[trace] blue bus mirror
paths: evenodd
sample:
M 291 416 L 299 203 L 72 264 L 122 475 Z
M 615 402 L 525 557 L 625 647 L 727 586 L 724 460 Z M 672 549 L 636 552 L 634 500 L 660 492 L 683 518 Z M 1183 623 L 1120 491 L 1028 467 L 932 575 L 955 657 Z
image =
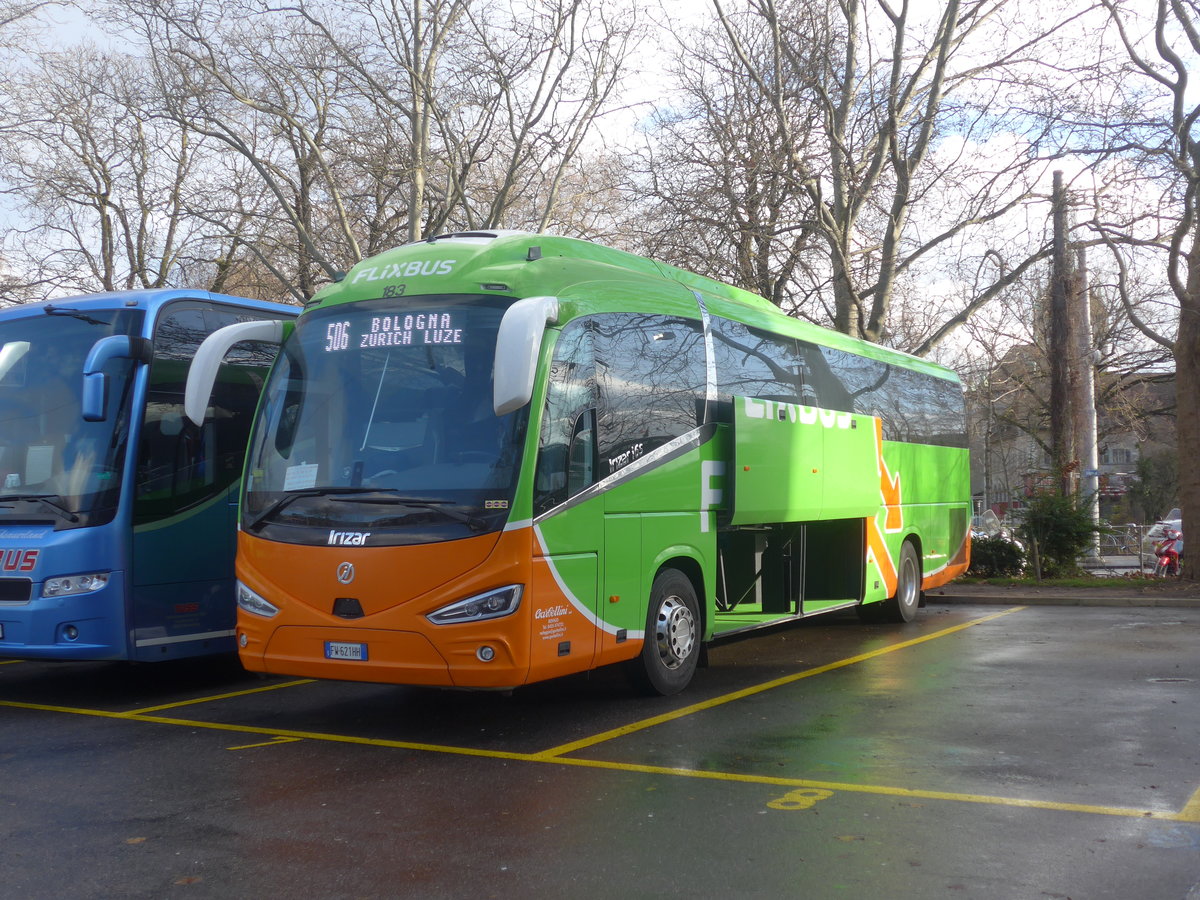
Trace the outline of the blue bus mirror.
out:
M 85 373 L 83 377 L 82 410 L 83 420 L 92 422 L 104 420 L 107 403 L 108 376 L 102 372 Z
M 121 358 L 148 363 L 153 359 L 153 348 L 148 340 L 137 336 L 113 335 L 99 340 L 93 345 L 84 364 L 83 371 L 82 416 L 85 421 L 104 421 L 106 417 L 108 386 L 108 376 L 101 370 L 108 361 Z

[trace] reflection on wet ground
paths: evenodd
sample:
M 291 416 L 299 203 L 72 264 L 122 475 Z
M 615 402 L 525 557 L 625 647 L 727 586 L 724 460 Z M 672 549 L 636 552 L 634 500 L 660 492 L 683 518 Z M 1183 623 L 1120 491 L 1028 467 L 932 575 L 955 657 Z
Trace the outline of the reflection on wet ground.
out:
M 534 686 L 505 695 L 249 676 L 231 659 L 149 665 L 14 663 L 0 666 L 0 804 L 8 888 L 23 896 L 164 896 L 180 890 L 215 896 L 302 891 L 314 896 L 529 896 L 531 892 L 588 896 L 793 895 L 801 878 L 807 896 L 924 895 L 962 889 L 980 896 L 1186 896 L 1198 879 L 1186 851 L 1200 839 L 1200 712 L 1193 700 L 1200 677 L 1200 610 L 931 606 L 909 626 L 862 625 L 852 616 L 818 619 L 717 645 L 689 691 L 677 698 L 642 698 L 615 669 Z

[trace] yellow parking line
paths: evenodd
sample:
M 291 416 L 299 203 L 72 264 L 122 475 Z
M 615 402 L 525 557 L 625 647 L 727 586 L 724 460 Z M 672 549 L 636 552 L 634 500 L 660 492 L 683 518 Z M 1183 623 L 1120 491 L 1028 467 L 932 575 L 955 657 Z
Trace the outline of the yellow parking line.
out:
M 137 716 L 152 712 L 244 696 L 291 687 L 314 683 L 315 679 L 302 679 L 276 684 L 263 686 L 239 691 L 148 707 L 130 711 L 128 715 Z
M 286 737 L 278 736 L 269 741 L 228 747 L 227 750 L 234 751 L 267 747 L 280 745 L 281 744 L 301 741 L 303 739 L 296 737 Z
M 1178 819 L 1182 821 L 1200 823 L 1200 788 L 1193 795 L 1178 815 Z
M 889 796 L 907 798 L 973 803 L 979 804 L 1104 815 L 1179 821 L 1184 820 L 1185 811 L 1177 813 L 1165 810 L 1152 810 L 1016 798 L 860 784 L 828 782 L 773 776 L 685 769 L 572 758 L 538 759 L 536 760 L 564 765 L 734 782 Z
M 1018 606 L 920 637 L 796 673 L 726 694 L 667 713 L 652 717 L 534 754 L 539 759 L 556 759 L 564 755 L 722 705 L 794 683 L 800 680 L 842 668 L 953 634 L 1023 610 L 1028 607 Z
M 529 754 L 410 742 L 317 732 L 309 732 L 249 725 L 238 725 L 163 717 L 130 712 L 117 712 L 0 700 L 0 707 L 44 711 L 206 729 L 220 731 L 302 739 L 338 743 L 374 746 L 392 749 L 407 749 L 458 755 L 530 761 L 534 758 Z
M 242 749 L 306 739 L 318 741 L 441 753 L 638 773 L 752 784 L 816 789 L 897 797 L 1104 815 L 1192 822 L 1193 807 L 1200 804 L 1195 796 L 1181 812 L 1058 802 L 1006 797 L 821 781 L 740 773 L 719 772 L 573 758 L 551 758 L 538 754 L 528 754 L 323 733 L 227 724 L 6 701 L 0 701 L 0 706 L 75 714 L 229 732 L 256 734 L 272 737 L 271 741 L 228 749 Z
M 1200 791 L 1178 812 L 1083 804 L 882 786 L 818 781 L 785 777 L 689 769 L 521 753 L 313 732 L 189 720 L 139 714 L 6 701 L 0 701 L 0 707 L 34 710 L 265 736 L 273 740 L 227 749 L 241 749 L 304 740 L 430 752 L 466 756 L 708 780 L 920 799 L 1149 819 L 1192 822 L 1200 820 Z
M 10 659 L 5 660 L 0 660 L 0 665 L 6 665 L 17 664 L 25 661 L 24 660 Z

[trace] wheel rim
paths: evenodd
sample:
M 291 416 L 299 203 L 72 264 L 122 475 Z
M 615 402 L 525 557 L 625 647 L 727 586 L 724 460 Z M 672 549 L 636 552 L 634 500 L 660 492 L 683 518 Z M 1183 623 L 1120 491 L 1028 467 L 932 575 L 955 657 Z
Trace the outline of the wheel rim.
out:
M 902 561 L 900 583 L 898 595 L 898 602 L 904 608 L 911 608 L 916 605 L 918 597 L 918 591 L 916 571 L 916 563 L 912 556 L 906 554 Z
M 658 610 L 655 629 L 655 636 L 660 660 L 667 669 L 674 670 L 681 666 L 690 655 L 695 644 L 696 636 L 695 619 L 690 609 L 680 597 L 672 595 L 664 598 Z

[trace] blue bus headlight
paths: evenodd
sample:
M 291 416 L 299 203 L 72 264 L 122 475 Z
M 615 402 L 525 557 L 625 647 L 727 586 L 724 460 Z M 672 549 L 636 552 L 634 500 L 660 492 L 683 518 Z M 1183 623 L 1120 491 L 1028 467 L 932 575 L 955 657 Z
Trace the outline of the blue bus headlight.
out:
M 88 593 L 97 591 L 108 585 L 109 573 L 88 573 L 84 574 L 49 578 L 44 582 L 42 589 L 42 596 L 47 598 Z
M 244 611 L 264 617 L 273 617 L 278 613 L 279 609 L 238 580 L 236 587 L 237 606 Z
M 451 603 L 426 615 L 427 619 L 437 625 L 470 622 L 503 617 L 511 614 L 516 611 L 519 605 L 523 589 L 523 585 L 511 585 Z

